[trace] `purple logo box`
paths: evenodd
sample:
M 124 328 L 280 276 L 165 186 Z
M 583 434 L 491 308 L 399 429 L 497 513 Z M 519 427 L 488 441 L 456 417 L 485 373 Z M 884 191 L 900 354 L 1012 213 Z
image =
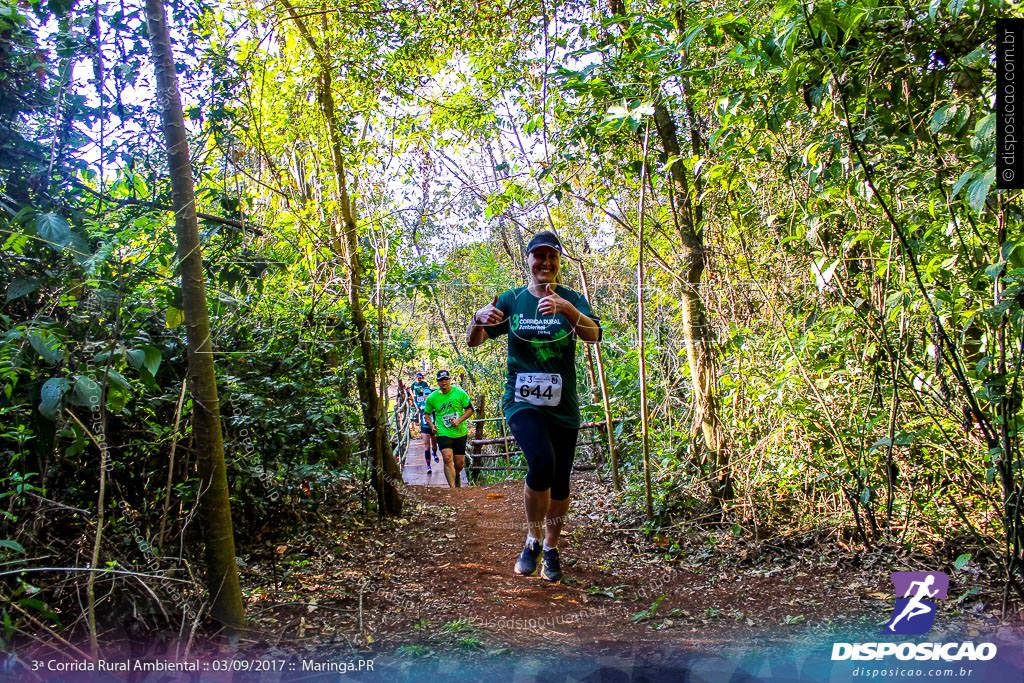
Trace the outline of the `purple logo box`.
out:
M 927 632 L 933 625 L 937 611 L 935 600 L 947 598 L 950 578 L 943 572 L 893 572 L 891 578 L 895 593 L 895 602 L 892 615 L 882 633 L 909 635 L 919 635 Z

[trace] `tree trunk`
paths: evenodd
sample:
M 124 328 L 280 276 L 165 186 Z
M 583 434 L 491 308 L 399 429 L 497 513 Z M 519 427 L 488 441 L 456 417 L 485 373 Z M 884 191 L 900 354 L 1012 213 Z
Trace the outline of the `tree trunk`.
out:
M 377 493 L 379 511 L 383 514 L 396 515 L 401 513 L 402 499 L 398 486 L 402 479 L 401 471 L 391 454 L 388 442 L 383 404 L 377 391 L 377 378 L 367 322 L 362 308 L 361 293 L 362 266 L 359 259 L 357 223 L 347 190 L 346 171 L 333 92 L 331 88 L 332 70 L 323 51 L 313 38 L 301 17 L 286 0 L 284 6 L 300 33 L 315 55 L 319 70 L 317 81 L 317 98 L 329 136 L 336 191 L 344 240 L 333 229 L 332 242 L 335 253 L 347 259 L 349 282 L 348 290 L 350 308 L 362 361 L 362 368 L 357 373 L 357 385 L 374 468 L 373 485 Z
M 187 333 L 188 371 L 194 405 L 193 430 L 200 477 L 199 513 L 205 540 L 205 556 L 212 617 L 230 629 L 242 628 L 245 619 L 235 557 L 235 549 L 211 340 L 193 184 L 187 139 L 165 11 L 161 0 L 146 0 L 145 9 L 156 78 L 156 93 L 161 106 L 162 125 L 168 154 L 177 241 L 177 254 L 181 270 L 182 296 Z
M 683 262 L 687 284 L 682 294 L 683 331 L 693 387 L 694 412 L 691 435 L 698 448 L 698 463 L 709 480 L 712 500 L 720 504 L 733 496 L 731 473 L 725 431 L 720 419 L 718 403 L 717 368 L 713 352 L 713 339 L 705 307 L 700 296 L 700 284 L 706 261 L 701 223 L 702 209 L 693 202 L 684 164 L 680 162 L 670 165 L 670 201 L 681 242 L 680 257 Z M 677 126 L 657 87 L 654 108 L 654 121 L 665 158 L 681 158 Z M 629 27 L 625 19 L 626 9 L 623 0 L 609 0 L 609 10 L 618 17 L 624 34 Z M 634 52 L 637 48 L 635 39 L 627 38 L 623 41 L 627 49 Z M 677 16 L 677 25 L 684 24 L 684 18 Z
M 683 329 L 693 388 L 694 413 L 691 433 L 703 451 L 699 456 L 699 463 L 704 473 L 709 477 L 712 499 L 720 503 L 732 496 L 731 474 L 724 429 L 719 416 L 716 360 L 713 354 L 713 339 L 705 307 L 700 295 L 701 278 L 706 264 L 706 256 L 702 233 L 697 221 L 683 164 L 677 163 L 671 167 L 672 187 L 672 204 L 679 223 L 679 231 L 682 244 L 680 251 L 687 283 L 682 295 Z M 655 106 L 655 121 L 666 157 L 680 156 L 676 125 L 667 108 L 662 102 Z

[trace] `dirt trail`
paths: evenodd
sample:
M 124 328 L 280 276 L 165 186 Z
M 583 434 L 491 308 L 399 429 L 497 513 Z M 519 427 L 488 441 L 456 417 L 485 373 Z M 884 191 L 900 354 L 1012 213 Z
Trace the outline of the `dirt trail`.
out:
M 396 551 L 406 559 L 391 578 L 401 588 L 378 595 L 385 618 L 371 625 L 378 639 L 410 642 L 446 634 L 473 643 L 525 648 L 552 638 L 568 649 L 621 651 L 622 641 L 669 643 L 689 649 L 712 649 L 742 633 L 748 640 L 753 633 L 772 639 L 806 630 L 807 625 L 837 619 L 835 597 L 850 589 L 851 573 L 811 561 L 806 567 L 783 571 L 768 565 L 733 572 L 674 566 L 663 559 L 664 551 L 634 529 L 621 529 L 606 521 L 608 494 L 593 476 L 575 477 L 576 501 L 564 533 L 561 551 L 565 579 L 556 585 L 535 577 L 518 577 L 511 570 L 525 538 L 521 481 L 458 489 L 411 487 L 407 490 L 415 510 Z M 843 606 L 843 617 L 855 624 L 885 608 L 880 599 L 853 599 Z M 887 578 L 879 572 L 877 586 L 864 586 L 865 592 L 881 590 Z
M 332 644 L 411 654 L 475 652 L 494 654 L 541 648 L 598 657 L 622 654 L 624 644 L 663 651 L 716 653 L 740 642 L 786 647 L 802 638 L 839 631 L 867 630 L 876 633 L 893 606 L 888 572 L 895 568 L 922 569 L 935 566 L 935 558 L 894 554 L 891 548 L 856 554 L 819 535 L 767 543 L 737 538 L 728 528 L 680 527 L 649 539 L 630 519 L 630 508 L 590 471 L 573 475 L 574 501 L 560 547 L 565 580 L 558 584 L 514 575 L 512 569 L 525 537 L 521 481 L 448 489 L 436 469 L 428 486 L 406 486 L 406 512 L 400 519 L 353 515 L 339 507 L 336 515 L 321 514 L 321 524 L 302 538 L 247 558 L 254 564 L 244 573 L 249 611 L 270 646 L 328 647 Z M 979 598 L 946 607 L 934 634 L 957 630 L 965 632 L 995 623 L 992 606 Z M 421 454 L 406 461 L 409 467 L 422 466 Z M 672 543 L 681 546 L 668 558 Z

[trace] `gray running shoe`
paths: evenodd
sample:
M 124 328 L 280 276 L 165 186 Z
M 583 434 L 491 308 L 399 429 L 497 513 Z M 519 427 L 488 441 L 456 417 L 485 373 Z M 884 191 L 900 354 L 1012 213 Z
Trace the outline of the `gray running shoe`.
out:
M 562 577 L 559 555 L 557 548 L 543 550 L 543 561 L 541 571 L 541 577 L 546 580 L 552 582 L 558 582 Z
M 531 543 L 527 543 L 521 553 L 516 563 L 514 571 L 517 575 L 530 576 L 535 573 L 537 566 L 537 561 L 541 554 L 542 550 L 542 544 L 535 540 Z

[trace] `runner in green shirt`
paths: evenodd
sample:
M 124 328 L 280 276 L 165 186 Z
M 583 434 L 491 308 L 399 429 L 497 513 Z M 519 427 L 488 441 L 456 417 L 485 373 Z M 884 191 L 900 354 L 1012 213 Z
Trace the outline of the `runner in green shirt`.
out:
M 576 384 L 575 353 L 577 337 L 585 342 L 598 343 L 601 336 L 600 324 L 583 295 L 557 284 L 563 250 L 557 235 L 546 230 L 534 236 L 527 248 L 527 263 L 530 274 L 530 284 L 503 293 L 475 314 L 467 332 L 467 344 L 473 348 L 494 337 L 508 334 L 507 377 L 503 404 L 506 419 L 528 463 L 524 495 L 528 532 L 525 546 L 515 566 L 515 574 L 532 575 L 543 551 L 542 578 L 557 582 L 562 576 L 557 542 L 569 507 L 569 485 L 580 422 Z
M 465 465 L 466 444 L 468 433 L 468 428 L 465 423 L 473 413 L 473 406 L 467 393 L 459 387 L 451 384 L 450 375 L 447 370 L 442 370 L 437 373 L 438 389 L 428 395 L 425 402 L 424 413 L 432 431 L 435 435 L 444 461 L 444 471 L 450 487 L 461 487 L 461 473 Z

